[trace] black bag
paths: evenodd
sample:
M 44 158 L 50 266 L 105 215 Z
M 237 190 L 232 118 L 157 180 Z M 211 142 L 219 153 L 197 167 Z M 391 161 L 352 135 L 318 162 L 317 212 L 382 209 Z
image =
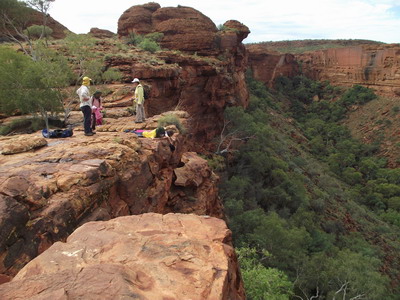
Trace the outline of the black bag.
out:
M 150 86 L 146 85 L 143 85 L 144 99 L 148 99 L 150 96 Z
M 64 129 L 66 130 L 59 129 L 55 129 L 57 130 L 47 132 L 47 129 L 43 129 L 42 131 L 42 135 L 46 138 L 64 138 L 71 137 L 73 134 L 73 130 L 71 129 Z

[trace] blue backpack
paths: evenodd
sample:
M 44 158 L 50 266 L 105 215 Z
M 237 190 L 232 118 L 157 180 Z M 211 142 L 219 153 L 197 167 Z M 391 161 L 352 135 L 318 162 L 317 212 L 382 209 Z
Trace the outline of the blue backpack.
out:
M 63 130 L 61 129 L 57 129 L 53 131 L 49 131 L 48 133 L 47 129 L 43 129 L 42 131 L 42 135 L 46 138 L 64 138 L 71 137 L 73 134 L 73 130 L 71 129 L 67 129 Z

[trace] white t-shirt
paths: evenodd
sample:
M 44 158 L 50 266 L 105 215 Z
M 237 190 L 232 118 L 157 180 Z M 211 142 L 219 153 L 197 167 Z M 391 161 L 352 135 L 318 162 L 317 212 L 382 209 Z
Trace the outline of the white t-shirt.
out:
M 76 91 L 76 92 L 80 99 L 81 105 L 80 103 L 80 107 L 87 106 L 91 107 L 92 105 L 91 101 L 90 92 L 87 86 L 83 85 Z M 90 98 L 86 101 L 84 99 L 86 98 Z

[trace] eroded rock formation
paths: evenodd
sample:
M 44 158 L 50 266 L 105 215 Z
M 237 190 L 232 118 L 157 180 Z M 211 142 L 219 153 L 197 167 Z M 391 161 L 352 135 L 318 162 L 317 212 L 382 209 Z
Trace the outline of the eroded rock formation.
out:
M 176 212 L 223 217 L 222 207 L 216 189 L 218 178 L 209 168 L 206 162 L 193 153 L 186 153 L 185 137 L 179 134 L 175 135 L 176 150 L 172 152 L 166 139 L 138 139 L 134 133 L 114 132 L 109 131 L 132 129 L 135 125 L 132 117 L 120 118 L 113 126 L 107 125 L 93 138 L 86 137 L 78 130 L 72 138 L 49 140 L 48 146 L 29 151 L 29 147 L 25 148 L 27 152 L 11 155 L 0 155 L 0 272 L 8 276 L 13 276 L 21 267 L 56 241 L 63 240 L 81 224 L 93 220 L 106 220 L 120 216 L 150 212 L 166 213 Z M 23 143 L 21 138 L 7 137 L 0 140 L 0 146 L 16 141 Z M 156 121 L 150 118 L 147 124 L 154 128 Z M 26 134 L 25 139 L 28 144 L 31 137 Z
M 373 88 L 378 94 L 391 97 L 395 96 L 400 87 L 400 46 L 396 44 L 388 45 L 371 44 L 367 45 L 343 48 L 331 49 L 310 52 L 302 54 L 296 55 L 296 59 L 302 64 L 304 74 L 309 77 L 315 80 L 329 80 L 332 84 L 342 86 L 351 86 L 355 84 L 359 84 L 368 87 Z
M 105 222 L 93 222 L 87 223 L 78 229 L 68 238 L 66 243 L 57 242 L 49 249 L 25 266 L 11 282 L 0 286 L 0 294 L 4 300 L 19 299 L 86 299 L 197 299 L 227 300 L 245 299 L 243 286 L 238 269 L 237 259 L 231 243 L 231 233 L 224 221 L 215 218 L 178 214 L 163 215 L 151 213 L 138 216 L 121 217 Z
M 108 30 L 96 28 L 91 28 L 89 34 L 96 38 L 102 39 L 107 38 L 112 38 L 115 34 L 112 32 Z
M 192 138 L 200 145 L 206 146 L 220 132 L 223 121 L 223 111 L 228 106 L 236 105 L 247 106 L 249 97 L 245 81 L 245 72 L 247 68 L 247 52 L 242 42 L 250 32 L 246 26 L 237 21 L 231 20 L 224 24 L 224 30 L 218 31 L 215 25 L 210 19 L 194 9 L 182 6 L 162 8 L 157 3 L 150 3 L 145 5 L 133 6 L 120 17 L 118 33 L 121 37 L 126 37 L 131 32 L 142 34 L 161 32 L 165 35 L 160 43 L 163 48 L 173 49 L 170 51 L 162 51 L 157 54 L 157 59 L 163 62 L 146 62 L 135 56 L 125 57 L 116 55 L 107 59 L 107 68 L 115 67 L 124 73 L 127 81 L 135 77 L 142 79 L 147 84 L 151 86 L 150 98 L 145 105 L 150 115 L 177 108 L 185 110 L 190 114 L 193 131 Z
M 267 45 L 261 44 L 252 44 L 246 46 L 249 53 L 249 66 L 255 79 L 259 81 L 264 82 L 268 87 L 272 88 L 274 84 L 275 79 L 280 76 L 292 77 L 299 74 L 299 65 L 296 60 L 295 56 L 291 54 L 282 54 L 273 50 L 269 49 Z

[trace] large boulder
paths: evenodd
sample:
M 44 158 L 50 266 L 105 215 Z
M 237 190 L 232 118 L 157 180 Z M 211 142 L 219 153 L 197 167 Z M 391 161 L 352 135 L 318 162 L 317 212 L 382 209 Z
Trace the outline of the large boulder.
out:
M 170 49 L 176 49 L 184 51 L 209 51 L 216 48 L 215 42 L 217 29 L 214 23 L 206 16 L 200 12 L 192 8 L 183 6 L 162 8 L 156 3 L 149 3 L 147 4 L 134 6 L 125 11 L 118 21 L 118 34 L 122 37 L 127 36 L 131 33 L 144 34 L 155 32 L 160 32 L 165 35 L 161 42 L 162 47 Z
M 78 229 L 67 239 L 66 243 L 58 242 L 23 268 L 11 282 L 0 286 L 1 299 L 7 300 L 20 299 L 149 299 L 196 299 L 225 300 L 245 299 L 243 284 L 238 268 L 237 258 L 231 243 L 231 233 L 223 220 L 214 218 L 191 215 L 173 214 L 162 215 L 153 213 L 143 215 L 122 217 L 104 222 L 93 222 L 87 223 Z
M 147 34 L 153 31 L 152 18 L 152 14 L 161 7 L 159 4 L 152 2 L 154 3 L 148 3 L 143 5 L 139 5 L 133 6 L 125 11 L 121 16 L 118 21 L 118 36 L 127 36 L 131 33 L 140 34 Z
M 112 38 L 115 34 L 109 30 L 101 29 L 94 27 L 96 28 L 91 28 L 89 34 L 96 38 L 102 39 L 107 38 Z

